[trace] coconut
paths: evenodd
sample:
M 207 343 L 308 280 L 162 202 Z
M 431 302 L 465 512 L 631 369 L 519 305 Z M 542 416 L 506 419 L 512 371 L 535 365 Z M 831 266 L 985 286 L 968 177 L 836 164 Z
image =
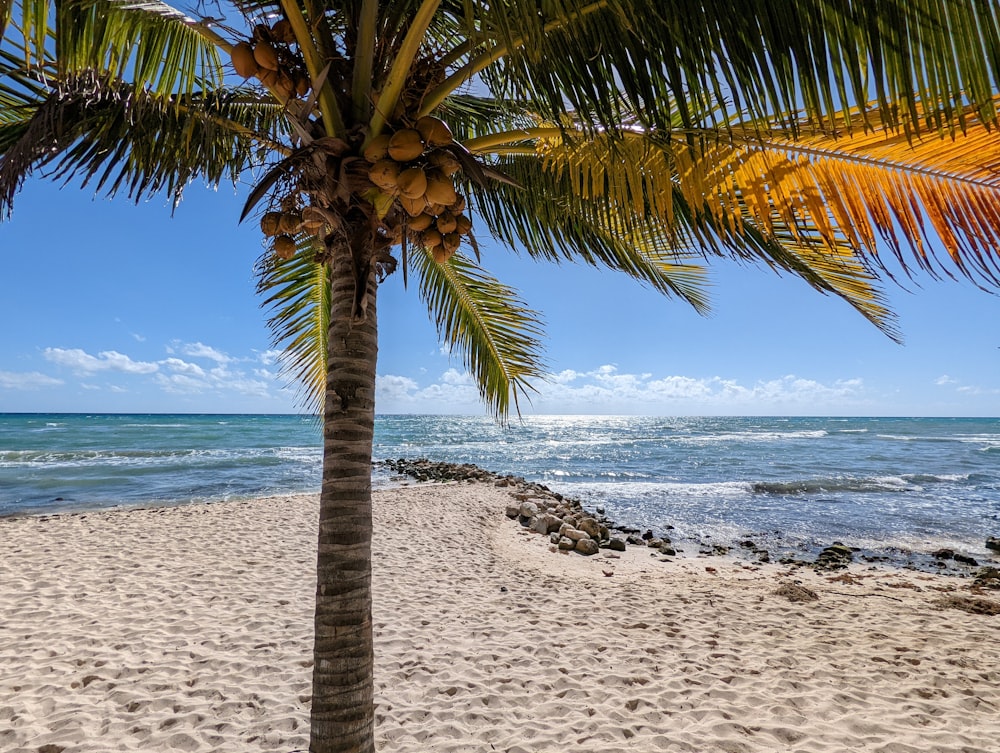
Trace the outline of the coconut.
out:
M 442 234 L 433 228 L 429 228 L 420 234 L 420 243 L 426 248 L 432 248 L 441 244 L 442 242 Z
M 275 49 L 268 41 L 261 39 L 253 49 L 254 57 L 258 65 L 269 70 L 278 71 L 278 57 Z
M 374 163 L 386 158 L 388 155 L 388 149 L 391 136 L 387 134 L 381 134 L 370 141 L 364 149 L 364 156 L 367 161 Z
M 414 167 L 401 171 L 396 182 L 401 194 L 407 198 L 414 199 L 424 196 L 428 186 L 427 177 L 421 168 L 417 167 Z
M 433 224 L 435 218 L 431 215 L 424 213 L 422 213 L 411 219 L 407 226 L 414 231 L 422 231 L 428 229 Z
M 446 263 L 452 254 L 448 253 L 445 248 L 441 246 L 437 246 L 432 249 L 433 258 L 436 263 L 441 264 Z
M 435 203 L 428 202 L 426 212 L 436 217 L 442 213 L 446 208 L 443 204 Z
M 414 199 L 404 196 L 400 196 L 399 199 L 400 204 L 410 217 L 416 217 L 424 213 L 426 206 L 426 201 L 422 196 Z
M 374 164 L 370 169 L 368 175 L 372 182 L 384 191 L 394 194 L 399 190 L 396 182 L 400 172 L 400 168 L 398 163 L 389 159 L 381 159 Z
M 302 223 L 302 215 L 298 212 L 286 212 L 281 214 L 280 221 L 280 230 L 282 233 L 293 234 L 298 231 Z
M 296 245 L 294 240 L 290 235 L 283 234 L 278 236 L 274 239 L 273 246 L 273 250 L 276 256 L 284 260 L 290 259 L 295 255 L 296 249 Z
M 391 136 L 388 146 L 388 153 L 391 158 L 399 162 L 407 162 L 417 158 L 424 152 L 424 146 L 418 131 L 411 129 L 402 129 Z
M 266 236 L 271 237 L 277 235 L 280 231 L 281 218 L 282 216 L 280 212 L 267 212 L 261 217 L 260 226 L 262 233 Z
M 445 146 L 449 144 L 453 141 L 453 135 L 448 125 L 439 119 L 431 116 L 426 116 L 419 118 L 416 124 L 416 128 L 419 132 L 421 137 L 428 147 L 434 147 Z
M 457 225 L 456 219 L 454 215 L 446 211 L 441 214 L 437 217 L 436 226 L 439 231 L 443 233 L 451 233 L 456 231 Z
M 265 87 L 273 87 L 277 81 L 278 75 L 276 71 L 261 67 L 255 75 Z
M 470 218 L 463 214 L 456 216 L 456 232 L 462 235 L 467 235 L 471 232 L 472 222 Z
M 457 195 L 452 180 L 439 172 L 434 171 L 427 176 L 426 196 L 428 203 L 442 204 L 447 207 L 456 201 Z
M 271 35 L 274 40 L 286 44 L 291 44 L 297 41 L 290 22 L 286 19 L 280 19 L 273 24 L 270 30 Z
M 295 71 L 293 74 L 293 78 L 295 85 L 296 94 L 300 97 L 305 97 L 311 88 L 311 81 L 308 75 L 301 71 Z
M 453 213 L 457 215 L 465 211 L 466 207 L 466 200 L 464 196 L 458 193 L 456 200 L 447 208 Z
M 237 74 L 245 79 L 250 77 L 256 74 L 259 68 L 254 56 L 254 51 L 250 44 L 246 42 L 240 42 L 231 49 L 231 57 L 234 68 Z
M 447 233 L 442 236 L 442 244 L 447 252 L 454 253 L 458 249 L 461 243 L 461 237 L 456 233 Z
M 449 176 L 457 172 L 461 169 L 461 164 L 452 154 L 445 150 L 438 149 L 429 153 L 428 158 L 428 162 L 433 166 L 437 167 L 444 175 Z
M 318 232 L 326 225 L 335 226 L 339 226 L 339 222 L 332 221 L 338 219 L 336 215 L 318 207 L 308 206 L 303 208 L 302 213 L 302 228 L 308 232 L 314 234 Z
M 296 93 L 296 86 L 294 80 L 288 71 L 284 70 L 280 70 L 277 75 L 274 87 L 279 96 L 286 100 L 293 98 Z
M 322 219 L 313 218 L 307 219 L 303 218 L 301 225 L 301 230 L 311 235 L 316 235 L 324 226 L 326 222 Z

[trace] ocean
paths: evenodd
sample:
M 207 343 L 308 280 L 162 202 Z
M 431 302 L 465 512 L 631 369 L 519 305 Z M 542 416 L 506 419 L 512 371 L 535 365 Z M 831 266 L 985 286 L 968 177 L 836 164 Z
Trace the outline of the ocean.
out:
M 1000 535 L 1000 418 L 833 418 L 536 416 L 502 428 L 486 417 L 401 415 L 377 417 L 373 459 L 419 458 L 461 463 L 470 462 L 497 473 L 517 475 L 606 510 L 607 516 L 624 525 L 670 532 L 673 539 L 730 543 L 749 538 L 770 547 L 812 550 L 836 541 L 874 551 L 951 549 L 986 556 L 985 538 Z M 319 491 L 322 431 L 316 418 L 300 416 L 212 415 L 0 414 L 0 515 L 201 502 L 267 495 Z M 400 483 L 384 466 L 375 465 L 372 478 L 377 489 Z

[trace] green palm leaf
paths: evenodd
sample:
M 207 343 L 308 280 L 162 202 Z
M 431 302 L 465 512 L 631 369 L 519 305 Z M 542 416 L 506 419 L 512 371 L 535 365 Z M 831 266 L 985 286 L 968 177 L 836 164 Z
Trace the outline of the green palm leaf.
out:
M 495 415 L 505 418 L 512 404 L 518 410 L 519 398 L 534 390 L 529 381 L 544 376 L 539 343 L 541 330 L 537 313 L 527 308 L 512 289 L 499 282 L 469 259 L 458 253 L 444 264 L 436 263 L 428 252 L 418 249 L 410 255 L 412 272 L 418 277 L 420 295 L 427 305 L 431 320 L 437 325 L 440 341 L 457 352 L 479 387 L 481 398 Z
M 330 283 L 327 265 L 316 263 L 314 241 L 309 238 L 299 238 L 298 253 L 291 259 L 284 261 L 267 252 L 258 261 L 255 269 L 257 278 L 257 292 L 264 297 L 261 307 L 269 310 L 267 322 L 274 346 L 281 351 L 282 370 L 300 389 L 303 404 L 321 415 L 326 382 L 327 342 L 330 312 Z
M 33 86 L 30 77 L 10 69 L 0 71 L 23 81 L 22 91 L 45 98 L 33 101 L 17 92 L 0 92 L 11 100 L 20 99 L 0 120 L 0 211 L 10 211 L 14 193 L 28 175 L 40 166 L 55 163 L 55 175 L 63 180 L 78 177 L 110 195 L 123 192 L 135 200 L 165 191 L 178 202 L 186 184 L 198 176 L 213 184 L 225 178 L 235 182 L 244 169 L 263 160 L 262 151 L 273 144 L 283 123 L 274 104 L 237 91 L 169 97 L 87 72 L 68 77 L 49 91 Z
M 147 88 L 160 95 L 175 93 L 187 94 L 221 83 L 223 74 L 216 46 L 197 22 L 160 0 L 62 0 L 51 5 L 44 0 L 18 0 L 10 3 L 10 17 L 19 21 L 17 26 L 24 53 L 24 65 L 37 70 L 44 70 L 46 77 L 63 76 L 87 70 L 97 71 L 113 78 L 126 78 L 138 88 Z M 20 14 L 15 13 L 15 6 L 20 6 Z

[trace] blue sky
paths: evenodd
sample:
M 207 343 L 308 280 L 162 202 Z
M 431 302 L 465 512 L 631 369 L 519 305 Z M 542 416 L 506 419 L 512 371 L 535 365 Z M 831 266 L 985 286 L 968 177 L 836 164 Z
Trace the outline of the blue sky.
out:
M 517 288 L 546 321 L 548 378 L 524 413 L 691 415 L 1000 415 L 1000 299 L 963 281 L 925 281 L 912 294 L 894 287 L 889 293 L 907 344 L 894 344 L 840 300 L 822 296 L 795 279 L 725 262 L 712 267 L 713 314 L 707 318 L 609 272 L 578 267 L 541 265 L 484 242 L 484 266 Z M 0 223 L 0 316 L 5 323 L 0 350 L 0 412 L 301 412 L 297 389 L 281 377 L 254 288 L 253 263 L 263 249 L 255 222 L 236 225 L 242 199 L 230 186 L 213 191 L 193 185 L 173 217 L 165 200 L 136 204 L 93 197 L 92 190 L 31 180 L 17 198 L 13 218 Z M 414 289 L 405 292 L 397 275 L 380 290 L 379 413 L 484 413 L 475 389 L 458 360 L 443 352 Z

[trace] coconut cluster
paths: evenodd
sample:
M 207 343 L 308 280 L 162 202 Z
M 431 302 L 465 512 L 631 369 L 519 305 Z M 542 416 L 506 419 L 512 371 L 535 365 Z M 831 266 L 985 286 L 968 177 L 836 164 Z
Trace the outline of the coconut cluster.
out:
M 231 50 L 231 59 L 237 74 L 244 78 L 256 77 L 261 83 L 273 89 L 286 100 L 306 96 L 311 86 L 310 79 L 302 63 L 300 56 L 291 49 L 296 40 L 288 19 L 280 19 L 271 26 L 261 25 L 255 27 L 251 41 L 237 43 Z
M 409 240 L 430 250 L 438 264 L 447 261 L 460 247 L 463 236 L 470 235 L 472 223 L 464 213 L 466 206 L 465 198 L 456 191 L 452 176 L 460 170 L 461 164 L 447 148 L 453 141 L 452 133 L 445 122 L 433 117 L 425 116 L 418 119 L 412 128 L 402 128 L 391 134 L 382 134 L 371 140 L 364 150 L 364 157 L 371 165 L 368 174 L 372 183 L 385 193 L 395 197 L 404 214 L 403 230 Z
M 295 204 L 294 199 L 285 200 L 281 210 L 269 211 L 261 216 L 260 227 L 263 234 L 272 239 L 272 250 L 277 257 L 284 260 L 290 259 L 296 253 L 296 243 L 294 236 L 301 232 L 314 236 L 328 234 L 339 227 L 341 223 L 340 217 L 333 212 L 316 206 L 306 206 L 300 209 Z

